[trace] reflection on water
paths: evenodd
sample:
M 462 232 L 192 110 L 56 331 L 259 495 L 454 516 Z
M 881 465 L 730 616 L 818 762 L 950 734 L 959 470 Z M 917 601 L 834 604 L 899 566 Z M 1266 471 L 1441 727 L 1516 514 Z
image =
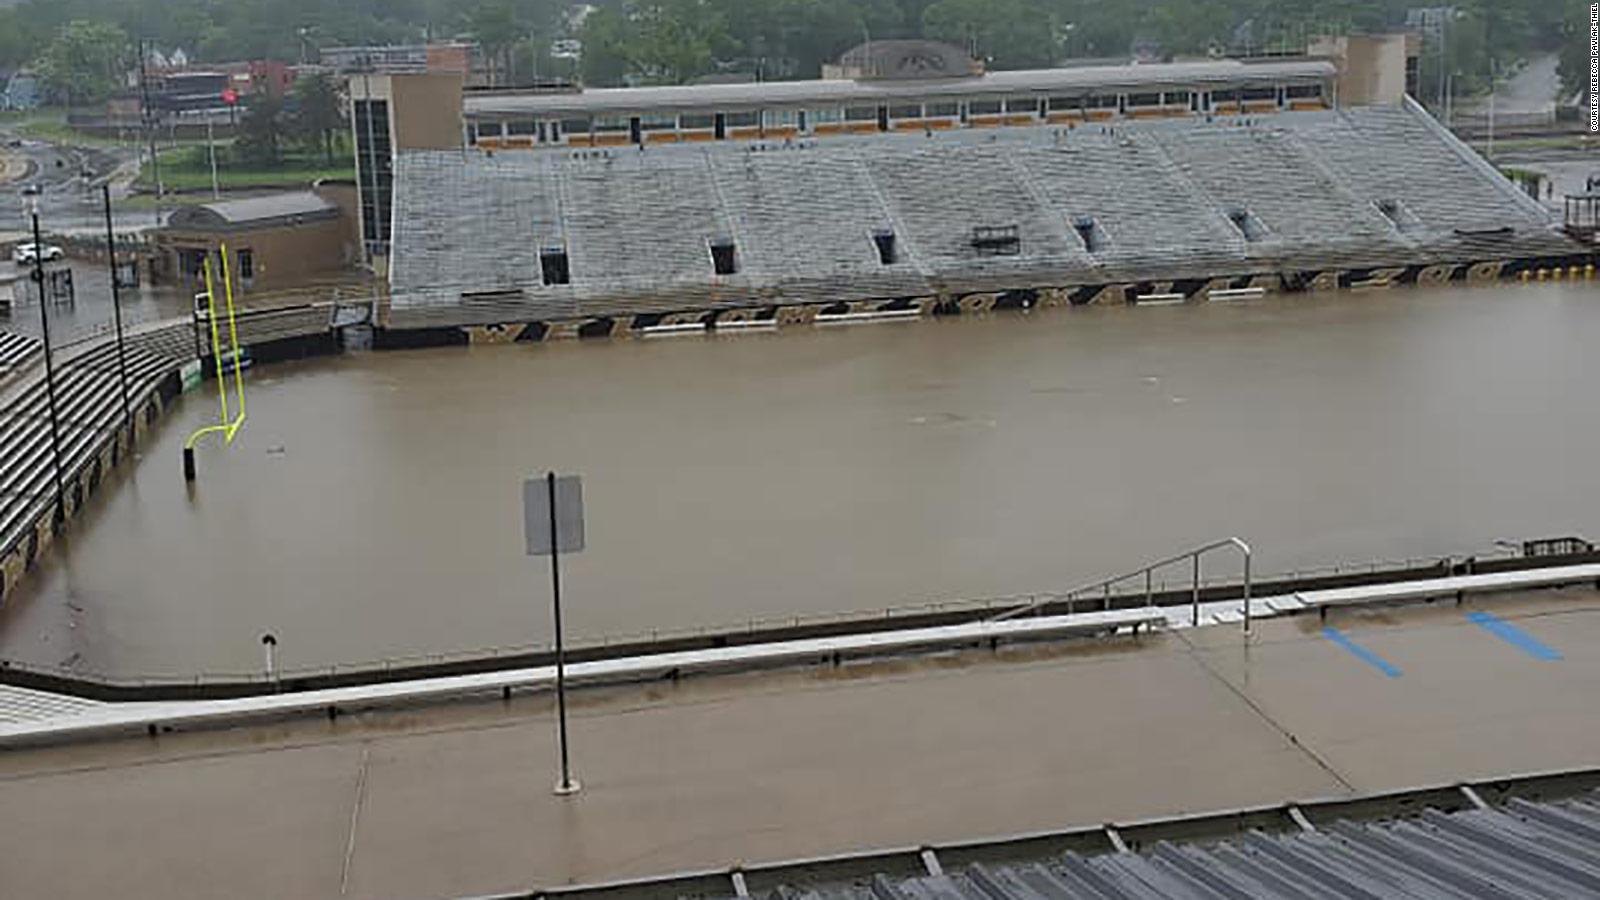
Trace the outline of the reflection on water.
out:
M 193 395 L 171 415 L 138 468 L 101 497 L 0 618 L 0 656 L 126 676 L 254 671 L 262 632 L 277 634 L 281 665 L 295 667 L 540 642 L 548 635 L 547 564 L 522 556 L 520 479 L 549 467 L 584 474 L 589 548 L 563 564 L 570 632 L 598 636 L 1072 586 L 1227 533 L 1253 541 L 1262 573 L 1334 561 L 1478 551 L 1503 538 L 1598 532 L 1593 472 L 1600 432 L 1591 399 L 1600 375 L 1600 293 L 1588 286 L 1543 284 L 1279 298 L 1218 306 L 1074 309 L 821 331 L 367 354 L 254 371 L 249 421 L 232 449 L 202 448 L 198 490 L 186 497 L 178 456 L 183 437 L 215 410 L 208 396 Z

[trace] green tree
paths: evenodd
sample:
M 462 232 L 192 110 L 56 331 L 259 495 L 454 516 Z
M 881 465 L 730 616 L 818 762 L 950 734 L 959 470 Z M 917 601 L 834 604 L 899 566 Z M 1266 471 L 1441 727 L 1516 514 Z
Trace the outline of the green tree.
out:
M 117 87 L 128 68 L 128 62 L 132 55 L 130 42 L 126 33 L 118 26 L 101 21 L 73 20 L 65 25 L 34 66 L 50 89 L 71 105 L 101 100 Z
M 14 9 L 0 8 L 0 69 L 7 69 L 17 65 L 29 58 L 33 48 L 24 27 L 24 23 Z
M 524 29 L 510 0 L 480 0 L 468 10 L 466 17 L 467 28 L 480 47 L 488 64 L 488 73 L 491 86 L 508 84 L 515 73 L 511 72 L 512 50 L 524 36 Z
M 673 84 L 682 83 L 710 71 L 718 50 L 731 50 L 721 18 L 706 0 L 656 0 L 636 4 L 632 14 L 637 36 L 632 62 L 637 73 L 650 82 Z
M 1566 12 L 1559 30 L 1558 71 L 1564 93 L 1570 96 L 1580 92 L 1587 93 L 1589 87 L 1590 63 L 1590 53 L 1588 23 L 1588 2 L 1584 0 L 1567 0 L 1562 5 Z
M 583 69 L 585 81 L 591 84 L 615 84 L 621 82 L 680 84 L 712 70 L 714 61 L 738 54 L 738 45 L 729 37 L 718 6 L 711 0 L 631 0 L 618 10 L 602 9 L 588 16 L 581 34 L 584 47 Z
M 320 148 L 327 163 L 331 165 L 333 161 L 333 140 L 336 133 L 344 127 L 345 121 L 340 94 L 332 76 L 319 72 L 298 78 L 293 87 L 291 96 L 293 107 L 290 124 L 295 135 L 308 145 Z
M 630 25 L 624 14 L 612 9 L 600 9 L 588 16 L 580 33 L 582 44 L 581 69 L 583 81 L 591 85 L 614 85 L 622 83 L 630 71 L 630 46 L 632 39 Z
M 923 23 L 925 35 L 968 49 L 977 56 L 991 60 L 995 68 L 1005 69 L 1047 67 L 1054 64 L 1059 51 L 1057 20 L 1046 7 L 1034 0 L 939 0 L 924 10 Z
M 242 162 L 257 166 L 269 167 L 278 165 L 282 159 L 282 147 L 285 131 L 282 101 L 265 93 L 253 96 L 246 111 L 240 120 L 238 132 L 233 150 Z

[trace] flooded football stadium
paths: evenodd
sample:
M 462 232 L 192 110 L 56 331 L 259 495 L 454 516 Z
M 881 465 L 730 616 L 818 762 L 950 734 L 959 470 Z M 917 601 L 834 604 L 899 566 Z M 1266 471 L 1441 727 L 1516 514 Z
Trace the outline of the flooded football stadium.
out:
M 1600 378 L 1600 304 L 1584 282 L 1289 295 L 1242 303 L 1068 308 L 834 328 L 787 328 L 769 332 L 364 353 L 256 367 L 248 376 L 249 419 L 232 447 L 202 444 L 197 485 L 186 491 L 179 463 L 184 438 L 217 416 L 212 384 L 186 394 L 142 447 L 142 461 L 119 472 L 0 612 L 0 658 L 124 679 L 257 672 L 263 633 L 275 633 L 285 670 L 542 644 L 550 636 L 547 560 L 524 557 L 520 482 L 549 468 L 583 474 L 588 548 L 562 560 L 569 636 L 581 641 L 1075 586 L 1212 538 L 1236 533 L 1256 545 L 1258 571 L 1494 550 L 1495 540 L 1594 532 L 1593 468 L 1600 441 L 1591 395 Z

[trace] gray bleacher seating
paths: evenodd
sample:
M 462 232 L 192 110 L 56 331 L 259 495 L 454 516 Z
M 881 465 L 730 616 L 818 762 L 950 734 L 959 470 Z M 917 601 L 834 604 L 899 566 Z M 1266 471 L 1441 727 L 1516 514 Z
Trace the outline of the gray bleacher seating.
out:
M 833 301 L 1019 288 L 1564 255 L 1578 249 L 1553 227 L 1552 217 L 1410 104 L 1253 118 L 1155 120 L 1068 129 L 1045 127 L 962 130 L 934 135 L 892 134 L 764 144 L 741 142 L 596 150 L 402 153 L 397 167 L 391 322 L 397 326 L 571 318 L 759 304 Z M 537 253 L 557 244 L 570 256 L 570 283 L 543 284 Z M 976 228 L 1017 229 L 1016 253 L 997 253 L 973 243 Z M 738 262 L 736 274 L 715 274 L 707 240 L 732 239 Z M 871 243 L 873 229 L 894 230 L 898 257 L 885 265 Z M 1087 247 L 1074 226 L 1090 221 L 1096 245 Z

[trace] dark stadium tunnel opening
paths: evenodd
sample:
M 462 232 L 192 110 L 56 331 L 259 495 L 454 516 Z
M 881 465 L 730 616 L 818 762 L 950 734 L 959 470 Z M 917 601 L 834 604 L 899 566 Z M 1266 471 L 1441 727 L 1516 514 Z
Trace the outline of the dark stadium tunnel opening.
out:
M 899 261 L 898 247 L 895 231 L 891 228 L 879 228 L 873 230 L 871 237 L 881 263 L 885 265 L 892 265 Z
M 610 318 L 599 318 L 585 322 L 577 328 L 577 337 L 585 339 L 610 337 L 614 332 L 615 322 Z
M 1037 290 L 1031 289 L 1015 289 L 1001 292 L 996 298 L 994 306 L 997 309 L 1031 309 L 1037 304 L 1038 296 Z
M 539 255 L 542 283 L 547 286 L 554 285 L 562 285 L 570 283 L 570 268 L 566 248 L 561 246 L 554 246 L 541 249 Z
M 1072 228 L 1086 251 L 1093 253 L 1103 249 L 1105 242 L 1104 232 L 1100 229 L 1094 217 L 1087 215 L 1073 216 L 1072 223 Z
M 1268 228 L 1248 208 L 1241 206 L 1235 206 L 1225 210 L 1226 217 L 1229 221 L 1247 241 L 1256 242 L 1268 236 Z
M 732 238 L 721 236 L 708 239 L 708 246 L 711 254 L 715 275 L 732 275 L 737 273 L 738 265 L 736 246 Z

